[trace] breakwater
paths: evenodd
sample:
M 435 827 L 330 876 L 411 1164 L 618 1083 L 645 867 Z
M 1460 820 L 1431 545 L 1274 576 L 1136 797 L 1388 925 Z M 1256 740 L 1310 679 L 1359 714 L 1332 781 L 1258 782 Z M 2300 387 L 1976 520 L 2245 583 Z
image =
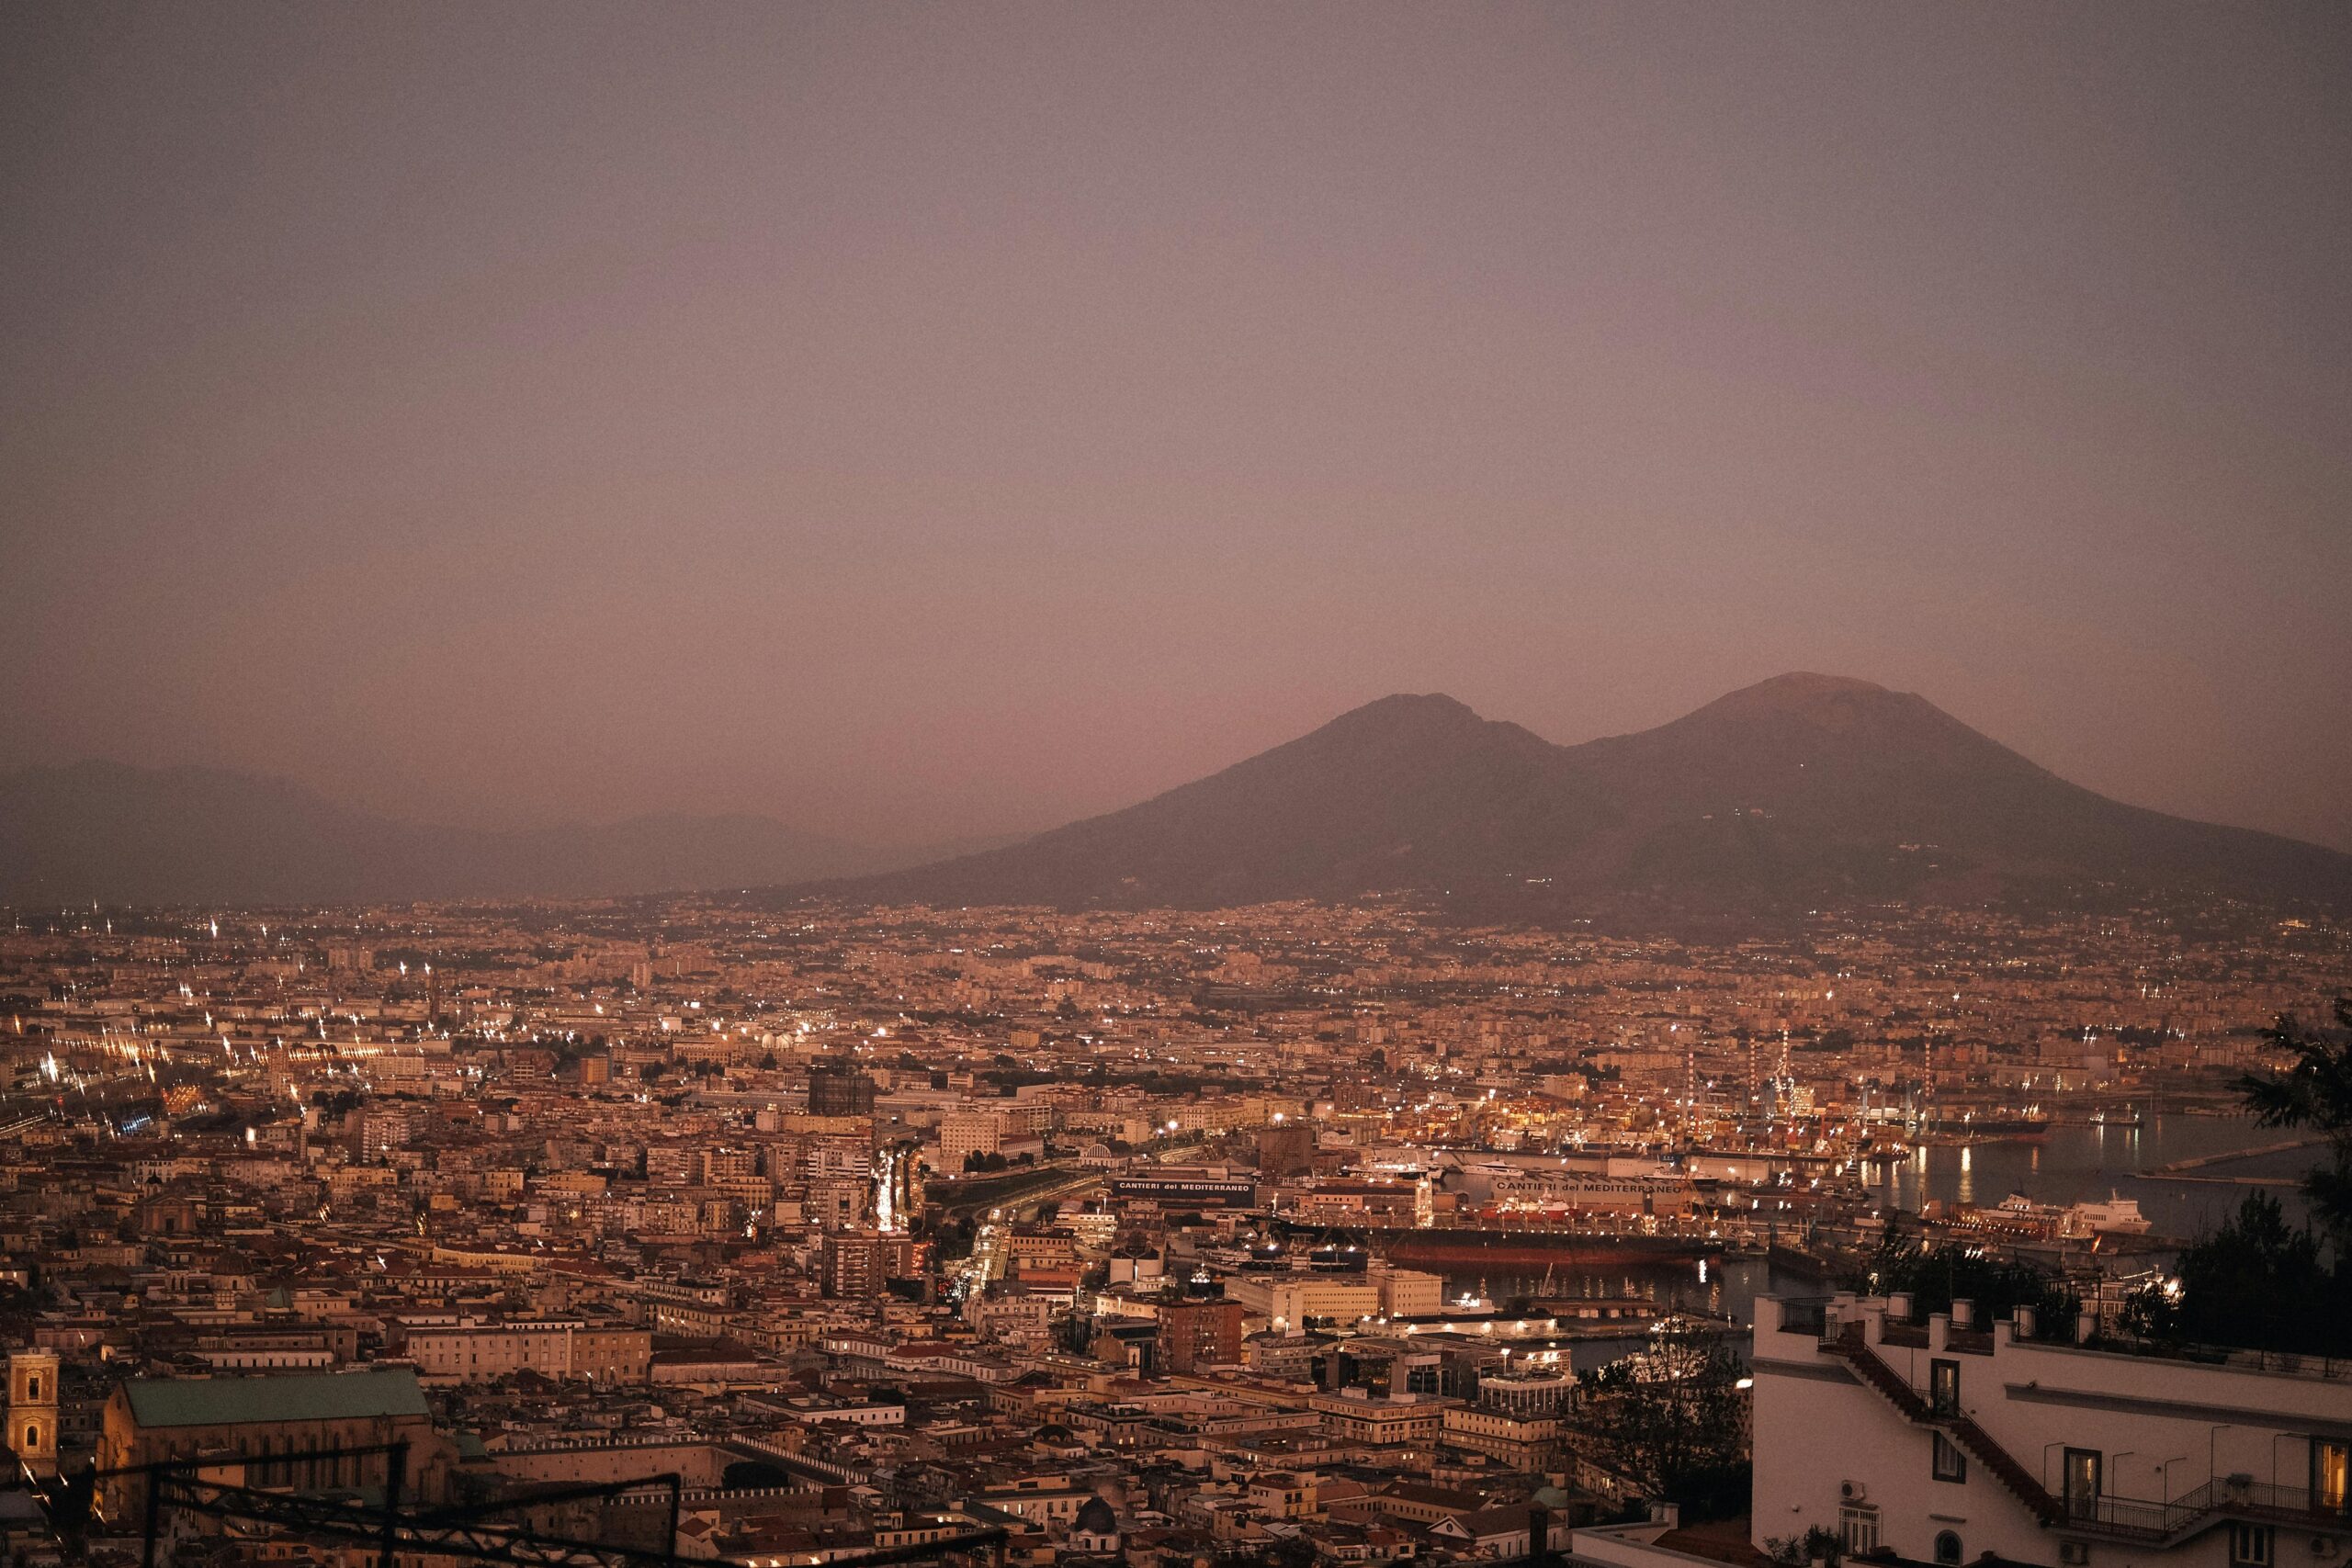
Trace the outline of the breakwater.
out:
M 2215 1152 L 2175 1160 L 2142 1173 L 2147 1177 L 2183 1179 L 2240 1180 L 2261 1184 L 2276 1184 L 2276 1178 L 2265 1179 L 2222 1176 L 2199 1177 L 2193 1174 L 2211 1167 L 2324 1145 L 2330 1141 L 2325 1135 L 2308 1135 L 2252 1147 Z

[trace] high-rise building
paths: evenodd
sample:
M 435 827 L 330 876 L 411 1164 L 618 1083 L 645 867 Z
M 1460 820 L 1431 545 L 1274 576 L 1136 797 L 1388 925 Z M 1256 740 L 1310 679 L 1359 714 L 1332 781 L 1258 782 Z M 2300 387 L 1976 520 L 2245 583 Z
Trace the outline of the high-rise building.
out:
M 1242 1303 L 1224 1297 L 1195 1297 L 1161 1304 L 1158 1314 L 1157 1359 L 1159 1369 L 1168 1372 L 1189 1372 L 1199 1367 L 1238 1364 L 1241 1359 Z
M 874 1231 L 833 1231 L 825 1235 L 821 1253 L 822 1287 L 825 1296 L 842 1300 L 869 1300 L 882 1294 L 889 1279 L 903 1277 L 911 1269 L 915 1247 L 905 1236 L 885 1236 Z
M 871 1078 L 851 1063 L 820 1063 L 811 1066 L 808 1077 L 808 1112 L 815 1116 L 849 1117 L 870 1115 L 874 1106 L 874 1086 Z

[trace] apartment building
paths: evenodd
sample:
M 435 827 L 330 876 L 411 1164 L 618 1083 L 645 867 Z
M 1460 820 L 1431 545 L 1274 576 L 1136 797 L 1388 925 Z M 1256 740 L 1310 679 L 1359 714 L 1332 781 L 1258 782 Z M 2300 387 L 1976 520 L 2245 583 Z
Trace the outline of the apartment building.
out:
M 2341 1562 L 2352 1545 L 2352 1372 L 2343 1363 L 2244 1353 L 2218 1359 L 2134 1353 L 2037 1337 L 2032 1314 L 1980 1325 L 1966 1303 L 1917 1322 L 1906 1300 L 1840 1295 L 1824 1303 L 1759 1299 L 1754 1337 L 1755 1544 L 1823 1527 L 1839 1532 L 1850 1555 L 1883 1551 L 1917 1562 L 1951 1565 L 1995 1555 L 2010 1562 L 2083 1568 L 2302 1568 Z
M 1239 1303 L 1220 1297 L 1180 1299 L 1161 1304 L 1158 1315 L 1158 1365 L 1167 1372 L 1190 1372 L 1201 1367 L 1238 1364 L 1241 1359 L 1243 1310 Z
M 1410 1394 L 1378 1400 L 1356 1391 L 1314 1396 L 1306 1403 L 1323 1420 L 1326 1432 L 1336 1440 L 1345 1443 L 1381 1446 L 1434 1442 L 1443 1431 L 1444 1413 L 1453 1402 L 1423 1398 Z
M 646 1382 L 651 1361 L 651 1334 L 648 1329 L 548 1318 L 492 1321 L 470 1320 L 404 1325 L 400 1336 L 423 1381 L 430 1384 L 483 1382 L 527 1371 L 553 1380 L 575 1379 L 606 1384 Z
M 1283 1274 L 1238 1274 L 1227 1280 L 1227 1292 L 1241 1304 L 1247 1315 L 1278 1333 L 1303 1333 L 1310 1319 L 1351 1325 L 1381 1310 L 1381 1291 L 1363 1275 L 1338 1275 L 1300 1272 Z
M 962 1171 L 970 1156 L 1000 1152 L 1003 1131 L 1001 1118 L 993 1111 L 960 1111 L 943 1116 L 938 1122 L 939 1168 L 950 1176 Z

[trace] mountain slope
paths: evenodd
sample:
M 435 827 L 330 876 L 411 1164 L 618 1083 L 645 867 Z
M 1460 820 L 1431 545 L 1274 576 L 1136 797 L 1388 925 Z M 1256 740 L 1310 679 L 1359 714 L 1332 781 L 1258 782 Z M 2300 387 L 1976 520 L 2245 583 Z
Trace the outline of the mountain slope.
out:
M 2185 886 L 2271 897 L 2341 898 L 2352 890 L 2352 857 L 2271 835 L 2190 821 L 2113 801 L 2066 781 L 1963 725 L 1921 697 L 1838 677 L 1785 675 L 1731 694 L 1659 728 L 1566 749 L 1566 755 L 1611 793 L 1645 800 L 1641 836 L 1589 858 L 1579 870 L 1624 885 L 1691 883 L 1798 893 L 1899 893 L 1932 884 L 1992 887 L 2086 879 L 2145 886 Z
M 1504 867 L 1521 838 L 1541 832 L 1561 807 L 1556 748 L 1516 725 L 1488 721 L 1447 697 L 1396 695 L 1358 708 L 1313 733 L 1133 807 L 1049 831 L 1013 846 L 861 884 L 860 891 L 950 900 L 1003 902 L 1173 902 L 1209 905 L 1293 896 L 1333 896 L 1442 877 L 1451 866 Z M 1463 811 L 1464 800 L 1479 801 L 1479 811 Z
M 424 826 L 353 811 L 282 781 L 202 768 L 142 769 L 103 761 L 0 775 L 0 901 L 20 905 L 99 902 L 257 904 L 373 902 L 431 898 L 599 895 L 768 884 L 881 869 L 895 859 L 863 847 L 803 834 L 764 818 L 657 816 L 610 824 L 499 831 Z
M 1679 900 L 1813 900 L 1996 892 L 2072 881 L 2204 888 L 2352 905 L 2352 857 L 2265 834 L 2188 821 L 2112 801 L 2064 781 L 1913 695 L 1848 679 L 1797 673 L 1747 687 L 1656 729 L 1562 748 L 1441 696 L 1391 696 L 1353 711 L 1306 737 L 1127 809 L 1069 825 L 1001 851 L 851 883 L 843 890 L 879 900 L 1192 907 L 1401 889 L 1440 890 L 1539 883 L 1564 897 L 1635 894 Z

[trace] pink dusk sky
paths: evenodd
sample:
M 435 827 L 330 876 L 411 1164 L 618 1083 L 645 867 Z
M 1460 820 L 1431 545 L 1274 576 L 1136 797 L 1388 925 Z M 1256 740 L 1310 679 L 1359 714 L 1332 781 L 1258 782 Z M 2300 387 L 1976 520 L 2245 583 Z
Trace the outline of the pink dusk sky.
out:
M 99 5 L 51 0 L 0 12 L 0 762 L 198 762 L 288 776 L 354 804 L 417 818 L 511 825 L 659 810 L 748 810 L 884 843 L 1037 828 L 1124 804 L 1283 740 L 1389 691 L 1443 692 L 1562 742 L 1649 726 L 1784 670 L 1826 670 L 1916 692 L 2067 777 L 2132 803 L 2352 845 L 2352 7 L 2137 5 Z

